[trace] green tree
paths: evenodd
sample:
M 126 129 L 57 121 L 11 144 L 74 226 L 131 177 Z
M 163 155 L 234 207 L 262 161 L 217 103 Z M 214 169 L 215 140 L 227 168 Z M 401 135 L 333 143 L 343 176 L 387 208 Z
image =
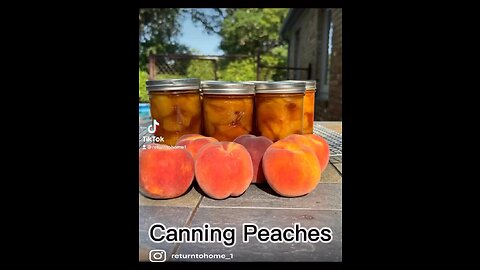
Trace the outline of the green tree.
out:
M 210 34 L 220 34 L 221 27 L 224 20 L 226 16 L 234 14 L 235 8 L 221 8 L 201 9 L 197 9 L 193 8 L 191 9 L 185 9 L 186 12 L 189 13 L 193 22 L 200 23 L 204 26 L 205 31 Z
M 178 21 L 178 17 L 181 13 L 181 9 L 169 8 L 151 8 L 147 9 L 139 9 L 139 42 L 145 42 L 150 40 L 163 41 L 169 41 L 179 33 L 180 25 Z
M 148 78 L 148 73 L 144 71 L 139 70 L 139 101 L 142 102 L 149 102 L 148 94 L 146 88 L 146 81 Z
M 245 9 L 237 9 L 224 19 L 221 27 L 220 34 L 222 37 L 220 48 L 227 53 L 232 54 L 249 54 L 253 55 L 258 51 L 264 53 L 277 46 L 281 45 L 279 33 L 281 25 L 286 16 L 288 9 L 280 8 L 249 8 Z
M 245 59 L 232 61 L 226 64 L 224 68 L 219 71 L 219 79 L 227 81 L 247 81 L 256 80 L 256 73 L 255 64 L 253 58 L 247 58 Z
M 280 45 L 273 48 L 268 52 L 261 55 L 261 64 L 267 66 L 287 66 L 287 60 L 288 52 L 287 45 Z M 287 70 L 283 69 L 261 68 L 261 80 L 284 80 L 287 76 Z
M 181 26 L 179 21 L 184 13 L 183 9 L 167 8 L 151 8 L 147 9 L 139 9 L 139 66 L 141 70 L 147 70 L 148 56 L 151 52 L 156 54 L 165 53 L 188 53 L 189 51 L 185 45 L 177 43 L 175 39 L 180 33 L 180 28 Z
M 279 34 L 281 25 L 286 16 L 288 9 L 257 9 L 253 8 L 243 9 L 224 8 L 208 9 L 184 9 L 164 8 L 162 9 L 141 9 L 139 13 L 139 62 L 141 70 L 147 70 L 148 56 L 150 52 L 158 54 L 163 53 L 194 53 L 189 48 L 175 41 L 180 32 L 180 19 L 190 15 L 193 21 L 203 24 L 206 32 L 219 34 L 222 38 L 220 48 L 227 54 L 250 54 L 252 58 L 231 61 L 229 60 L 221 61 L 218 72 L 219 79 L 226 80 L 256 80 L 256 68 L 254 58 L 257 54 L 261 54 L 261 64 L 267 66 L 286 66 L 287 49 L 280 39 Z M 163 75 L 157 75 L 156 78 L 167 78 L 182 76 L 197 77 L 203 79 L 214 79 L 213 65 L 210 61 L 196 60 L 190 61 L 172 61 L 174 68 L 179 74 Z M 279 80 L 285 78 L 285 70 L 262 68 L 260 80 Z
M 286 66 L 287 54 L 287 49 L 285 44 L 281 40 L 279 34 L 282 23 L 286 16 L 288 9 L 278 8 L 265 8 L 261 9 L 255 8 L 249 8 L 247 9 L 237 9 L 229 13 L 223 21 L 220 32 L 222 39 L 220 48 L 228 54 L 246 54 L 254 56 L 260 54 L 261 58 L 261 65 L 272 66 Z M 261 74 L 261 80 L 284 79 L 286 74 L 285 70 L 280 70 L 268 68 L 263 68 Z
M 150 53 L 159 54 L 168 53 L 185 54 L 192 53 L 189 48 L 184 45 L 177 42 L 176 39 L 181 34 L 180 29 L 181 29 L 180 20 L 189 16 L 193 22 L 200 23 L 204 26 L 206 32 L 210 34 L 219 33 L 221 24 L 225 16 L 232 13 L 234 9 L 217 8 L 209 9 L 179 8 L 149 8 L 149 9 L 139 9 L 139 65 L 141 70 L 147 70 L 148 57 Z M 188 66 L 188 61 L 178 61 L 175 65 L 175 69 L 181 73 L 185 73 Z
M 198 78 L 202 80 L 215 80 L 214 63 L 211 61 L 194 59 L 190 61 L 189 66 L 187 70 L 187 76 L 189 77 Z

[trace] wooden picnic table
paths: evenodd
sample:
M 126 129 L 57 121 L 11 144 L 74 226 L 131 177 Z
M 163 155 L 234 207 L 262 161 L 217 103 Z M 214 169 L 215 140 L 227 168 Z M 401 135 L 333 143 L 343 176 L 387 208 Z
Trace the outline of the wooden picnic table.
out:
M 178 198 L 167 200 L 154 200 L 146 198 L 139 193 L 139 261 L 149 261 L 149 250 L 165 250 L 167 261 L 225 261 L 225 259 L 186 259 L 172 258 L 172 254 L 225 254 L 227 258 L 234 257 L 226 261 L 342 261 L 342 169 L 341 156 L 331 157 L 330 162 L 322 174 L 320 182 L 314 191 L 304 196 L 295 198 L 286 198 L 278 196 L 268 185 L 263 186 L 251 185 L 243 195 L 235 198 L 230 197 L 224 200 L 215 200 L 205 196 L 196 182 L 186 194 Z M 209 223 L 211 227 L 236 227 L 236 245 L 228 249 L 220 243 L 154 243 L 149 238 L 148 230 L 151 225 L 159 222 L 168 227 L 200 227 L 205 223 Z M 252 240 L 248 243 L 242 243 L 242 224 L 248 222 L 255 223 L 260 227 L 278 227 L 282 228 L 291 227 L 298 222 L 305 228 L 316 227 L 331 227 L 333 239 L 330 243 L 262 243 Z M 315 133 L 319 133 L 319 128 L 332 130 L 341 135 L 342 131 L 342 122 L 319 122 L 315 121 Z M 139 147 L 143 146 L 142 138 L 146 133 L 146 126 L 139 126 Z

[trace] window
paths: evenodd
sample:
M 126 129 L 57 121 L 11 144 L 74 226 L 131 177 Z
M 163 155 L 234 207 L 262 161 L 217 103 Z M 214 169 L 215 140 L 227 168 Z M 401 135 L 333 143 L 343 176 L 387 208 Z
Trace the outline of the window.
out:
M 326 9 L 323 13 L 321 32 L 320 70 L 320 79 L 318 88 L 320 89 L 319 95 L 319 99 L 324 101 L 328 100 L 329 92 L 330 68 L 330 61 L 332 53 L 332 46 L 333 48 L 332 39 L 333 34 L 332 9 Z
M 329 9 L 327 14 L 327 25 L 328 29 L 327 33 L 328 37 L 327 38 L 328 41 L 327 46 L 328 46 L 327 53 L 328 51 L 327 64 L 326 62 L 327 67 L 325 70 L 326 74 L 324 75 L 326 79 L 325 78 L 325 82 L 328 86 L 329 85 L 330 77 L 331 57 L 332 53 L 332 45 L 333 29 L 332 14 L 331 9 Z

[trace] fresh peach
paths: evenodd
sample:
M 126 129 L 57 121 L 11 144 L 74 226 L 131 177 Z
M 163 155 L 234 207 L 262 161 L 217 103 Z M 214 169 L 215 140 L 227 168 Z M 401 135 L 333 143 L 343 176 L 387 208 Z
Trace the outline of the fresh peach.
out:
M 222 141 L 209 143 L 203 146 L 196 155 L 195 160 L 195 173 L 196 179 L 201 189 L 209 196 L 215 199 L 224 199 L 230 196 L 238 196 L 245 192 L 252 180 L 253 174 L 253 164 L 249 153 L 245 147 L 238 143 Z
M 273 144 L 272 140 L 264 136 L 258 136 L 247 134 L 246 135 L 242 135 L 237 138 L 233 141 L 242 145 L 246 148 L 250 155 L 252 160 L 253 166 L 253 176 L 252 183 L 256 183 L 258 184 L 266 182 L 263 171 L 262 164 L 262 160 L 264 153 L 269 146 Z
M 328 164 L 329 160 L 329 154 L 328 143 L 321 137 L 317 135 L 313 134 L 298 135 L 294 134 L 295 135 L 290 135 L 284 138 L 284 140 L 302 144 L 308 147 L 314 151 L 319 161 L 322 172 L 324 171 Z
M 310 139 L 313 144 L 312 145 L 317 156 L 319 160 L 322 171 L 323 172 L 327 166 L 329 161 L 329 147 L 328 143 L 325 139 L 320 136 L 313 134 L 306 134 L 304 136 Z
M 194 159 L 196 157 L 195 156 L 199 149 L 204 145 L 211 142 L 218 142 L 218 140 L 212 137 L 206 137 L 202 135 L 196 134 L 187 134 L 189 135 L 184 135 L 180 137 L 176 144 L 176 146 L 185 146 L 187 151 L 191 154 Z
M 163 199 L 175 198 L 185 193 L 192 183 L 194 176 L 194 162 L 190 153 L 184 149 L 178 149 L 172 148 L 166 145 L 154 144 L 148 144 L 145 149 L 139 149 L 139 188 L 141 193 L 150 198 Z
M 288 197 L 295 197 L 307 194 L 314 190 L 320 180 L 321 174 L 321 167 L 314 150 L 304 142 L 310 141 L 302 135 L 293 134 L 272 144 L 264 153 L 262 164 L 265 176 L 268 183 L 274 191 L 283 196 Z

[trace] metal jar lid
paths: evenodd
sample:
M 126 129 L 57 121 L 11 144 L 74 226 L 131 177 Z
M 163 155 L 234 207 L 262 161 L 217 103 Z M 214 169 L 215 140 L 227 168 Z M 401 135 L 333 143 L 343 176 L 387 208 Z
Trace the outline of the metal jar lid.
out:
M 316 88 L 316 80 L 286 80 L 281 82 L 305 82 L 306 84 L 306 89 L 309 90 L 313 90 L 311 89 L 315 90 Z
M 203 81 L 201 85 L 202 91 L 205 95 L 211 94 L 224 95 L 240 95 L 255 94 L 255 85 L 252 83 L 239 82 L 219 81 Z
M 277 82 L 259 83 L 255 85 L 256 90 L 256 93 L 273 93 L 271 94 L 278 93 L 305 93 L 306 86 L 305 82 L 299 82 L 301 81 L 293 82 L 279 81 Z
M 146 87 L 148 91 L 168 91 L 191 90 L 198 90 L 200 86 L 200 80 L 196 78 L 186 78 L 182 79 L 175 79 L 153 80 L 146 80 Z
M 253 84 L 267 83 L 274 82 L 272 81 L 244 81 L 247 83 L 255 83 Z
M 202 86 L 206 84 L 215 83 L 219 81 L 213 80 L 202 80 L 200 83 L 201 87 Z

